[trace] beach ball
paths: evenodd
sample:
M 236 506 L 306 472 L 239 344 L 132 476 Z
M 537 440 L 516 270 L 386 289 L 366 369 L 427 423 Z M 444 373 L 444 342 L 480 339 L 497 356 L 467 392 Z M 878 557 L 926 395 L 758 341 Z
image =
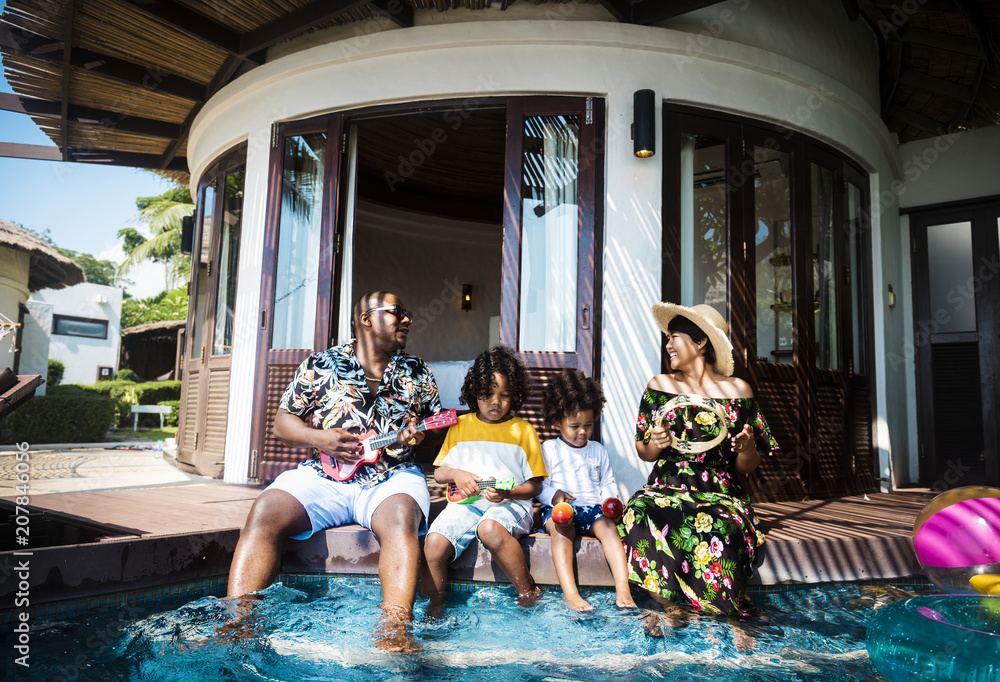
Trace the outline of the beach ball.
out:
M 1000 573 L 1000 489 L 982 486 L 968 486 L 948 491 L 934 498 L 919 514 L 914 524 L 913 543 L 916 557 L 928 578 L 944 593 L 977 593 L 969 580 L 975 575 Z

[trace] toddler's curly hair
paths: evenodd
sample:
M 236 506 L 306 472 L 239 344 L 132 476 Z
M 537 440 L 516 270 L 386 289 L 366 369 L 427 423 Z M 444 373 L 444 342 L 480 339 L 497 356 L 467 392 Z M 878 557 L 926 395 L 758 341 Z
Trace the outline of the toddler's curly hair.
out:
M 497 372 L 506 377 L 511 396 L 510 412 L 515 412 L 522 407 L 527 397 L 531 384 L 531 377 L 527 369 L 511 348 L 499 344 L 483 352 L 477 357 L 465 378 L 461 391 L 460 402 L 475 409 L 479 408 L 477 402 L 479 397 L 487 396 L 491 391 L 495 383 L 493 375 Z
M 600 384 L 577 369 L 564 369 L 559 375 L 552 379 L 546 387 L 543 399 L 543 417 L 547 426 L 554 426 L 563 418 L 584 410 L 593 410 L 595 419 L 599 416 L 606 401 Z

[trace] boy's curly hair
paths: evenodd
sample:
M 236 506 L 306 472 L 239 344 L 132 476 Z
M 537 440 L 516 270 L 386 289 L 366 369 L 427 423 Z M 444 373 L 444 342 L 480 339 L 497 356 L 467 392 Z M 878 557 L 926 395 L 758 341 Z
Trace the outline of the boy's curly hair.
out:
M 489 395 L 495 383 L 493 375 L 496 371 L 506 377 L 511 395 L 510 411 L 515 412 L 522 407 L 528 395 L 531 383 L 531 376 L 524 365 L 509 347 L 498 345 L 483 352 L 477 357 L 465 378 L 461 391 L 460 402 L 474 409 L 478 408 L 477 401 L 479 397 Z
M 559 375 L 552 379 L 546 387 L 543 400 L 543 417 L 546 425 L 553 426 L 565 417 L 588 409 L 593 410 L 595 419 L 599 416 L 606 401 L 600 384 L 592 378 L 586 376 L 582 371 L 574 369 L 564 369 Z

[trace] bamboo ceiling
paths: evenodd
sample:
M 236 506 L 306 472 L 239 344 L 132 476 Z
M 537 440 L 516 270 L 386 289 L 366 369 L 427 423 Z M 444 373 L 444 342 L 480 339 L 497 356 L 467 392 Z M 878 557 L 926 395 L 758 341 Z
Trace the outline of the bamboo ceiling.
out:
M 148 167 L 182 181 L 187 171 L 186 142 L 191 123 L 206 101 L 228 82 L 266 61 L 268 47 L 326 27 L 384 17 L 403 28 L 413 26 L 414 11 L 506 9 L 511 4 L 578 3 L 599 5 L 607 11 L 608 20 L 669 27 L 673 17 L 714 4 L 715 0 L 367 0 L 9 0 L 0 21 L 0 45 L 6 76 L 17 96 L 0 95 L 0 109 L 25 112 L 55 143 L 58 149 L 43 147 L 6 155 Z M 1000 0 L 930 0 L 902 5 L 884 0 L 840 0 L 849 19 L 867 21 L 879 43 L 883 119 L 902 143 L 960 129 L 996 125 L 1000 120 L 1000 71 L 996 44 L 1000 31 Z M 904 15 L 898 7 L 915 10 Z

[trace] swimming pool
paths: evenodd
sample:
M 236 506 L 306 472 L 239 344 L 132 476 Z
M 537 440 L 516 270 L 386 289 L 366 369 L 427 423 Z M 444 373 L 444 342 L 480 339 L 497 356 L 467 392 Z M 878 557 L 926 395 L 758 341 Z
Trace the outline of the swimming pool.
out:
M 115 605 L 113 599 L 103 608 L 53 616 L 32 631 L 30 673 L 18 672 L 12 679 L 51 680 L 144 680 L 182 682 L 233 680 L 462 680 L 482 678 L 491 682 L 576 680 L 625 682 L 669 677 L 673 680 L 880 680 L 865 649 L 865 630 L 878 605 L 894 598 L 893 587 L 857 583 L 759 588 L 752 595 L 761 609 L 761 616 L 743 627 L 758 643 L 751 653 L 737 652 L 731 627 L 714 619 L 693 617 L 685 627 L 667 630 L 666 638 L 648 636 L 639 613 L 616 609 L 613 590 L 583 590 L 596 610 L 582 614 L 566 609 L 558 590 L 546 590 L 540 603 L 526 609 L 513 605 L 514 592 L 506 585 L 463 584 L 449 596 L 449 609 L 440 619 L 425 618 L 426 600 L 418 600 L 414 635 L 424 648 L 419 654 L 388 654 L 372 646 L 371 635 L 379 615 L 380 587 L 372 578 L 333 576 L 281 576 L 281 583 L 268 589 L 259 611 L 265 637 L 232 643 L 205 642 L 229 617 L 229 604 L 213 595 L 190 599 L 181 589 L 139 606 Z M 932 586 L 920 584 L 912 587 L 927 593 Z

